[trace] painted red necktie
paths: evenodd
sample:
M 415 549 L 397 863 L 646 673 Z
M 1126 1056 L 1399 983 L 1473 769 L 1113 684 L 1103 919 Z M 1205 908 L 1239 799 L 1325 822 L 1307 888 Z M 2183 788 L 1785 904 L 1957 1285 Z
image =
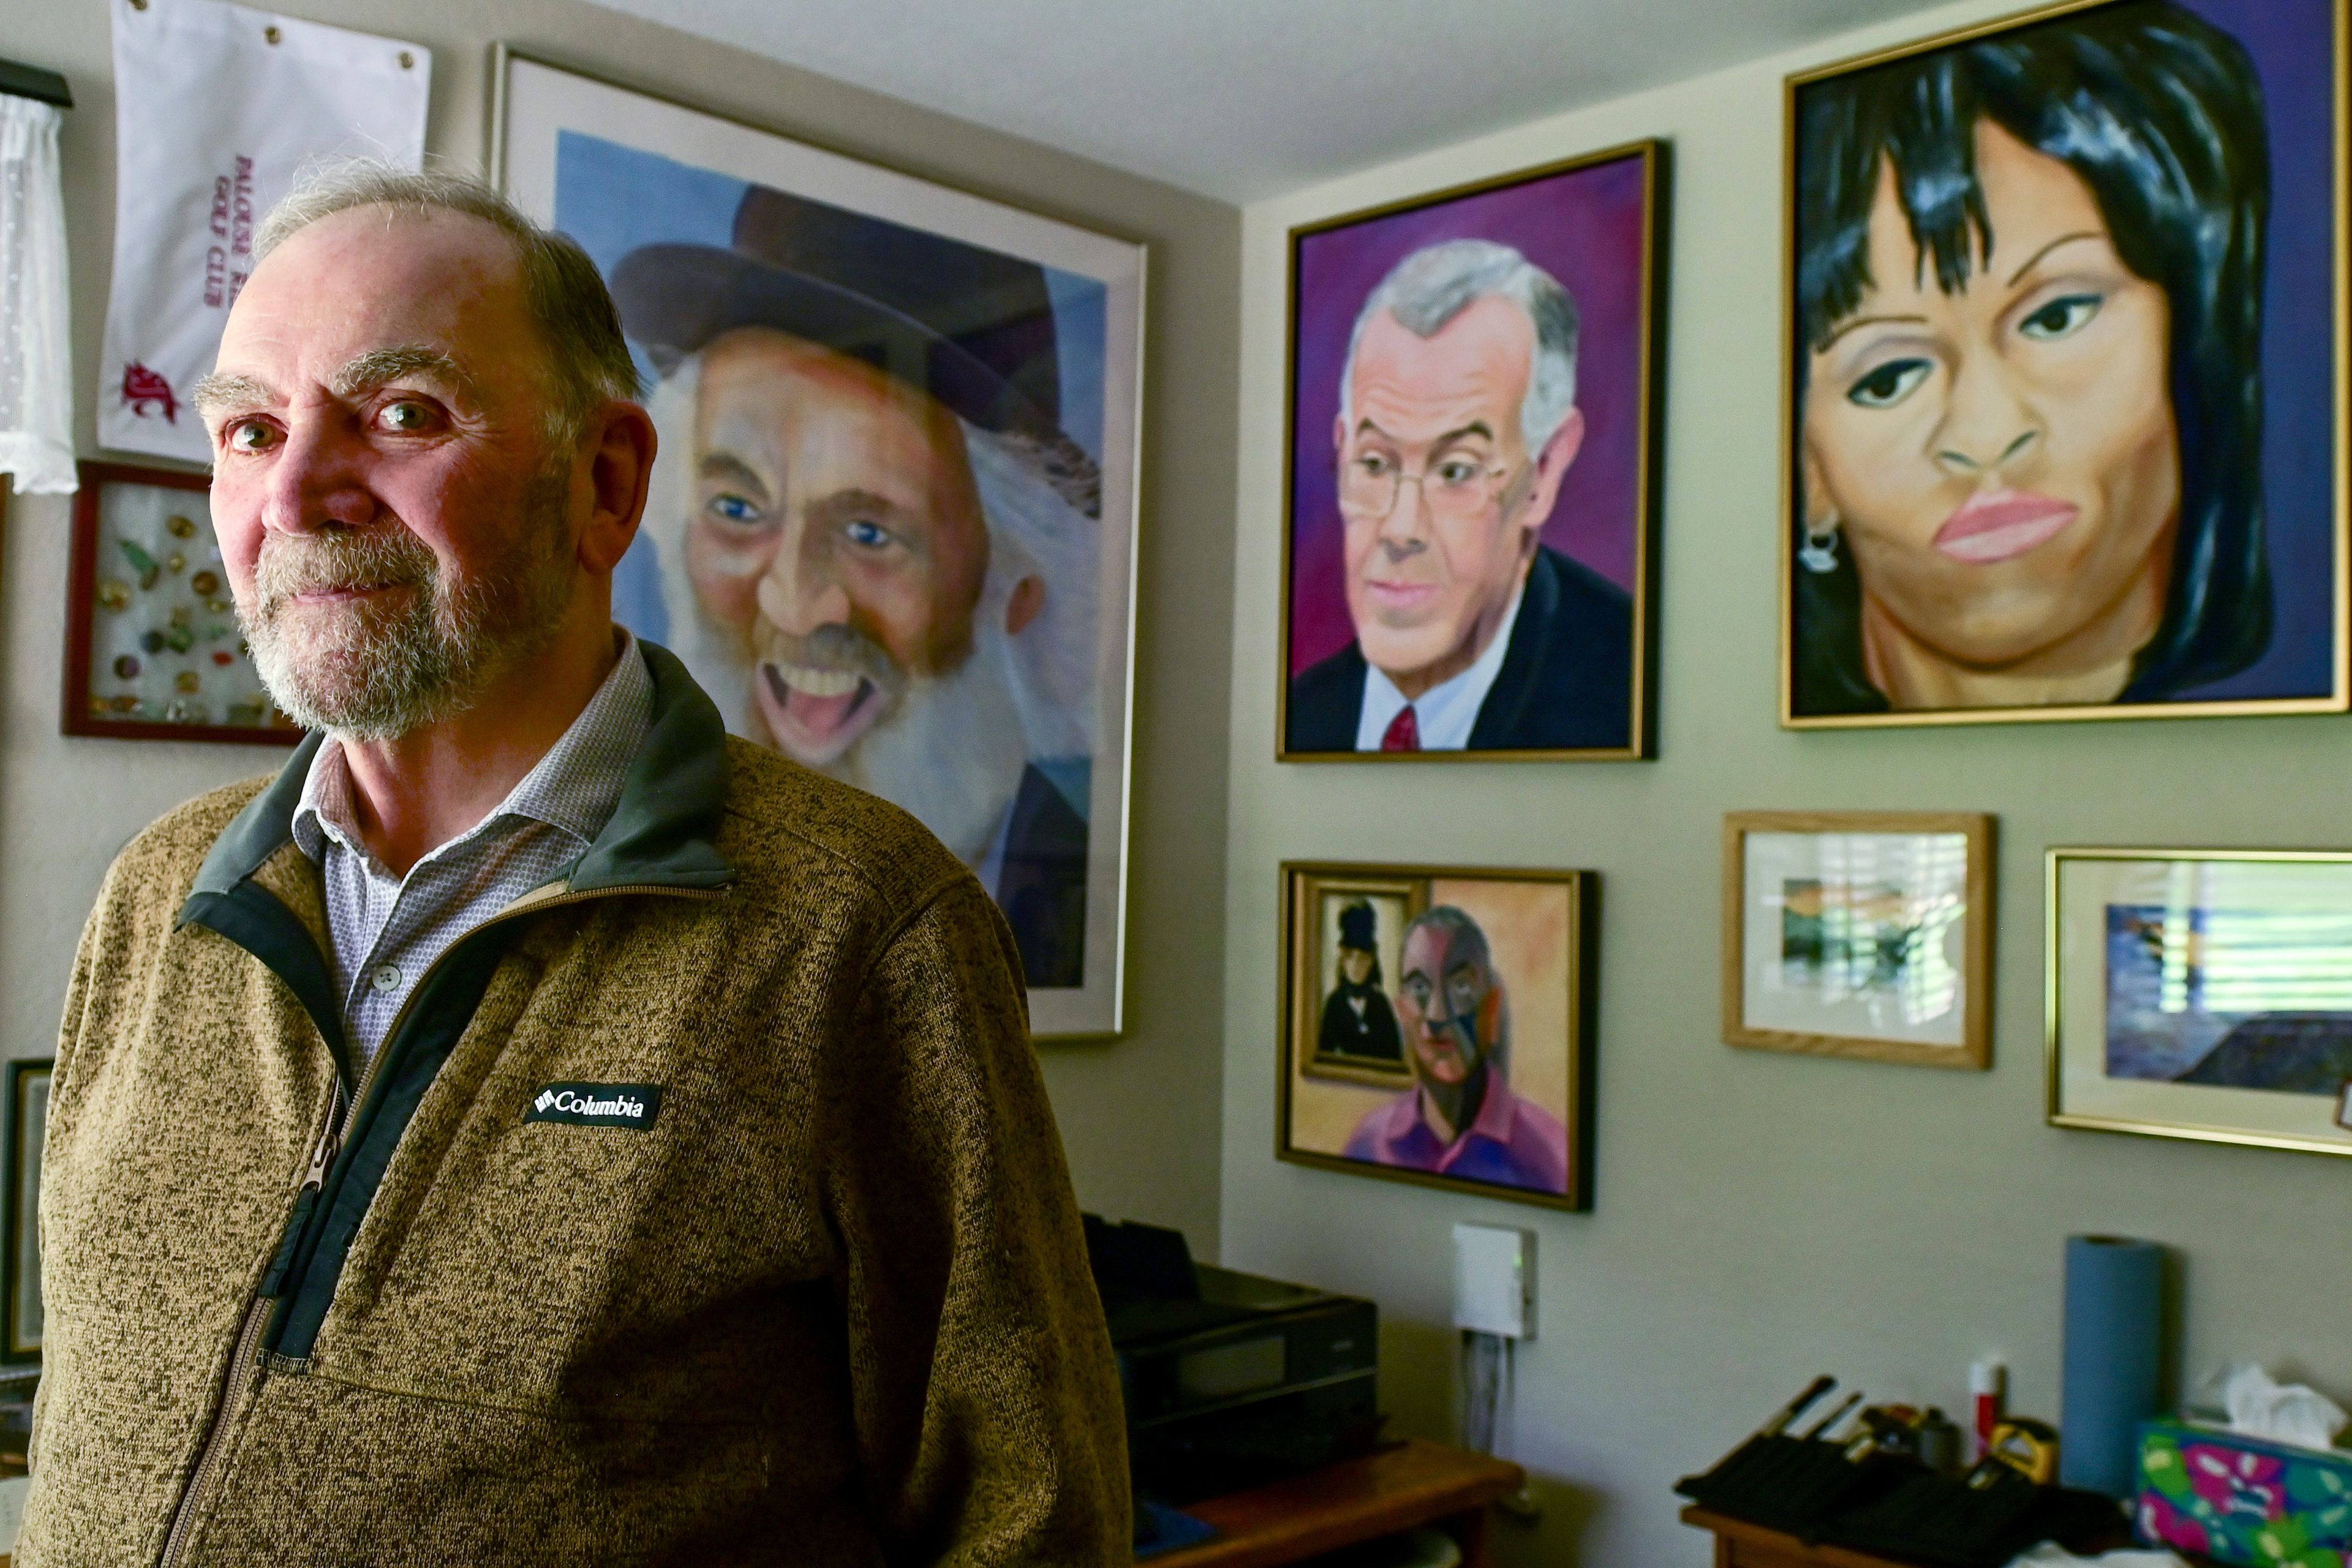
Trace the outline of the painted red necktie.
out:
M 1381 748 L 1383 752 L 1415 752 L 1421 749 L 1415 710 L 1409 705 L 1400 710 L 1384 733 Z

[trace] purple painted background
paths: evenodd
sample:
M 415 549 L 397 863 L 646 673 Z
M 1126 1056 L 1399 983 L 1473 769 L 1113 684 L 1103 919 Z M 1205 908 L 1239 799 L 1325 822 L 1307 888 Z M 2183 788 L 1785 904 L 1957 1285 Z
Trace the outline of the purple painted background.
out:
M 2333 40 L 2333 0 L 2180 0 L 2184 6 L 2233 35 L 2250 51 L 2265 99 L 2273 169 L 2261 360 L 2264 403 L 2263 477 L 2276 618 L 2271 647 L 2253 666 L 2230 679 L 2179 693 L 2179 700 L 2326 695 L 2332 687 L 2334 585 L 2342 567 L 2334 552 L 2334 302 L 2332 247 L 2333 64 L 2341 42 Z
M 1293 479 L 1290 544 L 1293 563 L 1289 669 L 1293 676 L 1344 647 L 1354 636 L 1346 606 L 1332 436 L 1349 334 L 1365 298 L 1396 263 L 1423 247 L 1455 238 L 1481 238 L 1512 246 L 1559 280 L 1577 301 L 1581 318 L 1576 401 L 1588 424 L 1583 448 L 1563 481 L 1542 540 L 1629 590 L 1633 587 L 1637 540 L 1643 181 L 1641 157 L 1633 156 L 1314 235 L 1297 245 L 1296 404 L 1292 411 Z

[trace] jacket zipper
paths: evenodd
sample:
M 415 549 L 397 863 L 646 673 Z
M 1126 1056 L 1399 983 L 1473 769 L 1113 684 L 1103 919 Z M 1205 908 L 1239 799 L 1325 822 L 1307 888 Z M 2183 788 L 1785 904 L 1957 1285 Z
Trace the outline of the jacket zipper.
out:
M 329 1172 L 341 1151 L 342 1135 L 371 1088 L 413 1005 L 446 957 L 479 931 L 521 915 L 610 896 L 652 894 L 703 899 L 723 898 L 723 890 L 649 884 L 614 887 L 545 898 L 491 916 L 449 944 L 419 978 L 394 1016 L 347 1101 L 338 1078 L 331 1101 L 326 1129 L 315 1150 L 296 1198 L 296 1212 L 319 1201 Z M 208 1417 L 197 1458 L 169 1528 L 156 1568 L 172 1568 L 183 1548 L 191 1520 L 217 1478 L 224 1446 L 223 1420 L 244 1384 L 250 1379 L 270 1314 L 279 1298 L 257 1292 L 247 1307 L 220 1393 Z M 310 1216 L 293 1226 L 296 1248 Z
M 226 1443 L 222 1420 L 251 1376 L 274 1299 L 257 1292 L 248 1303 L 219 1394 L 208 1416 L 205 1436 L 171 1523 L 157 1568 L 172 1568 L 184 1546 L 190 1521 L 219 1466 Z M 326 1125 L 297 1194 L 298 1211 L 306 1198 L 314 1203 L 323 1185 L 325 1173 L 338 1151 L 341 1133 L 337 1113 L 344 1108 L 341 1080 L 333 1086 Z

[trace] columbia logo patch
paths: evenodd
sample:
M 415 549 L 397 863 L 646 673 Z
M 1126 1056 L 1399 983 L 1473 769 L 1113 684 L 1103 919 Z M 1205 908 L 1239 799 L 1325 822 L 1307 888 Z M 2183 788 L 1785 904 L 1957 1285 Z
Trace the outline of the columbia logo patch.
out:
M 653 1084 L 552 1083 L 543 1086 L 534 1097 L 523 1120 L 527 1122 L 542 1121 L 572 1125 L 616 1127 L 640 1131 L 649 1129 L 660 1107 L 662 1086 Z

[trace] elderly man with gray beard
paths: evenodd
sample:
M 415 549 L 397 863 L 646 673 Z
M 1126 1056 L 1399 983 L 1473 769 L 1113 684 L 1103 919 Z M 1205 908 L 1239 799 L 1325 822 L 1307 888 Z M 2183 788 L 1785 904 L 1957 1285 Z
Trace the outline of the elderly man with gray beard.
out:
M 1099 478 L 1091 457 L 1064 432 L 1057 321 L 1044 269 L 1035 263 L 754 184 L 739 203 L 730 247 L 659 243 L 628 253 L 613 271 L 625 326 L 666 374 L 652 405 L 666 447 L 685 460 L 664 466 L 646 515 L 668 639 L 720 704 L 732 731 L 908 809 L 975 870 L 1007 915 L 1030 986 L 1076 987 L 1084 978 L 1099 544 Z
M 1120 1401 L 1066 1173 L 1030 1048 L 1011 935 L 971 871 L 904 812 L 738 740 L 674 656 L 613 626 L 611 577 L 638 526 L 656 444 L 611 300 L 584 254 L 468 182 L 359 167 L 299 190 L 273 216 L 197 403 L 215 444 L 214 520 L 241 621 L 275 700 L 312 731 L 280 773 L 196 799 L 142 832 L 111 867 L 80 945 L 58 1054 L 40 1198 L 47 1324 L 22 1568 L 72 1564 L 1114 1563 L 1128 1551 Z

